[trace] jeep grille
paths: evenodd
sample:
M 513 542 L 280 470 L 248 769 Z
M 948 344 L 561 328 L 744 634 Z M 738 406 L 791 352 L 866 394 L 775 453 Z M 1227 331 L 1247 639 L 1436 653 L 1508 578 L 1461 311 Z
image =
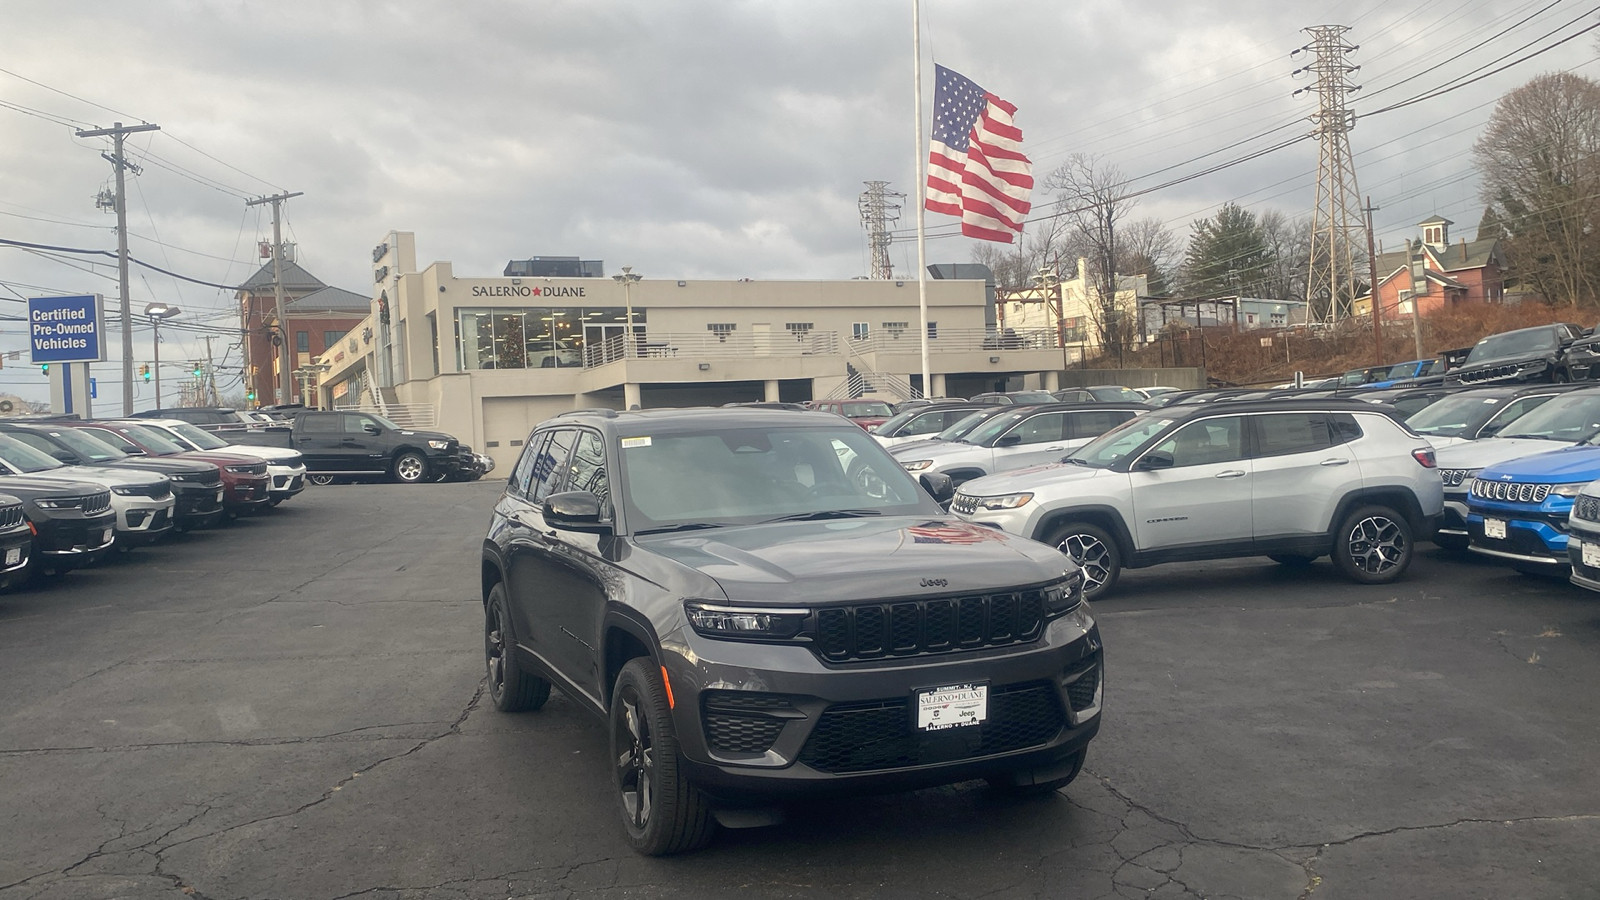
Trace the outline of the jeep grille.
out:
M 1576 518 L 1592 521 L 1600 522 L 1600 498 L 1586 495 L 1582 495 L 1575 501 L 1574 514 Z
M 1471 490 L 1472 496 L 1492 500 L 1526 503 L 1541 503 L 1548 497 L 1554 485 L 1548 484 L 1530 484 L 1474 480 Z
M 1467 480 L 1473 477 L 1477 470 L 1471 469 L 1440 469 L 1441 479 L 1446 487 L 1459 487 Z
M 1032 590 L 977 596 L 821 608 L 817 612 L 817 650 L 823 658 L 833 662 L 953 651 L 1031 641 L 1040 635 L 1046 618 L 1043 591 Z

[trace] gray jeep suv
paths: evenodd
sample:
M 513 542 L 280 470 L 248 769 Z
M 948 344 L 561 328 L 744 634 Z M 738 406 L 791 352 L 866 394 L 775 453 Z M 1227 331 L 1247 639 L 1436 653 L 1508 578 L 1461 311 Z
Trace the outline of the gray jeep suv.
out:
M 985 778 L 1002 790 L 1053 791 L 1075 778 L 1101 719 L 1101 644 L 1073 562 L 1050 547 L 945 516 L 938 505 L 952 494 L 948 478 L 935 475 L 916 482 L 864 430 L 827 413 L 735 408 L 622 412 L 589 409 L 557 416 L 534 429 L 492 516 L 481 554 L 488 694 L 502 713 L 539 709 L 554 686 L 609 724 L 616 801 L 633 847 L 651 856 L 693 849 L 708 840 L 716 821 L 734 828 L 773 821 L 786 797 L 894 790 Z

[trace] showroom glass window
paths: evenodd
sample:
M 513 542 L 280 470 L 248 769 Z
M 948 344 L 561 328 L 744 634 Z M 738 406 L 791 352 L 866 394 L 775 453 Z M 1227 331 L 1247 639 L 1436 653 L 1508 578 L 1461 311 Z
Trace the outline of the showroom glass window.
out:
M 458 359 L 461 370 L 551 368 L 574 368 L 584 366 L 584 350 L 591 343 L 598 345 L 607 338 L 618 337 L 625 331 L 626 313 L 625 308 L 599 307 L 506 307 L 502 308 L 462 308 L 457 310 Z M 645 324 L 645 310 L 636 308 L 633 313 L 636 326 Z

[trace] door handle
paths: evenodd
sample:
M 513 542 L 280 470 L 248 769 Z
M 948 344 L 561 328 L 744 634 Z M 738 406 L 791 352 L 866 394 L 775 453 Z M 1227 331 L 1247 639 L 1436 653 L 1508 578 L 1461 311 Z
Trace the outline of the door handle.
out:
M 1322 461 L 1319 465 L 1327 467 L 1344 465 L 1348 464 L 1349 460 L 1345 458 L 1333 458 Z
M 1243 470 L 1226 470 L 1216 474 L 1214 477 L 1220 479 L 1225 479 L 1242 477 L 1247 473 Z

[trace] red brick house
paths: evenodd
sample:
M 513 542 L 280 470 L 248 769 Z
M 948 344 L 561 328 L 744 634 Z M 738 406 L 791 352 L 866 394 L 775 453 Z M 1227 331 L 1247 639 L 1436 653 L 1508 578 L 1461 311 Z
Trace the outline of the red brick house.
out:
M 1423 233 L 1421 241 L 1414 243 L 1408 240 L 1403 250 L 1379 254 L 1377 261 L 1378 294 L 1385 316 L 1410 315 L 1413 298 L 1422 316 L 1467 304 L 1504 301 L 1505 254 L 1500 239 L 1450 242 L 1449 234 L 1450 220 L 1436 216 L 1418 224 Z M 1370 315 L 1370 298 L 1369 294 L 1355 300 L 1354 311 L 1356 315 Z
M 312 363 L 321 354 L 332 347 L 370 314 L 371 302 L 368 297 L 325 284 L 294 262 L 284 261 L 282 268 L 288 336 L 294 351 L 291 357 L 291 369 Z M 255 393 L 255 403 L 261 405 L 283 402 L 300 402 L 298 379 L 294 385 L 294 397 L 278 400 L 277 323 L 271 264 L 267 263 L 243 284 L 237 296 L 246 337 L 246 391 Z

